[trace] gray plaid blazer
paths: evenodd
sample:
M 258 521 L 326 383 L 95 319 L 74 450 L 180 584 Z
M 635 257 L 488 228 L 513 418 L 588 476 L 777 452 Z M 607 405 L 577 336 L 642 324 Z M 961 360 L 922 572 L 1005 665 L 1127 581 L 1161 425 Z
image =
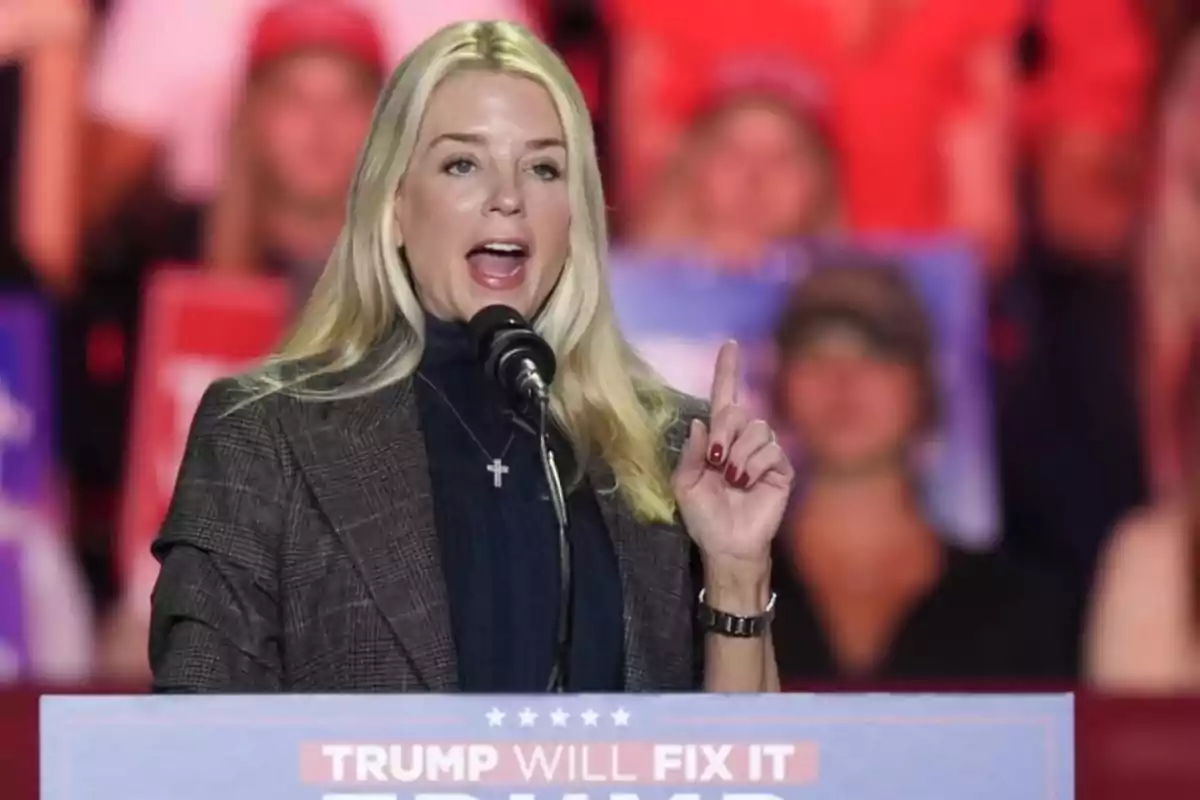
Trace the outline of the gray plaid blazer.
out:
M 311 402 L 279 394 L 234 409 L 247 396 L 239 384 L 225 379 L 207 390 L 194 419 L 172 502 L 153 551 L 162 568 L 153 594 L 150 651 L 155 690 L 236 692 L 455 691 L 458 671 L 434 520 L 426 452 L 410 380 L 352 401 Z M 633 691 L 689 690 L 699 686 L 695 605 L 694 549 L 682 526 L 638 523 L 614 491 L 612 474 L 599 463 L 589 470 L 616 552 L 623 584 L 626 690 Z M 706 410 L 698 401 L 681 397 L 683 423 Z M 682 440 L 685 423 L 669 438 Z

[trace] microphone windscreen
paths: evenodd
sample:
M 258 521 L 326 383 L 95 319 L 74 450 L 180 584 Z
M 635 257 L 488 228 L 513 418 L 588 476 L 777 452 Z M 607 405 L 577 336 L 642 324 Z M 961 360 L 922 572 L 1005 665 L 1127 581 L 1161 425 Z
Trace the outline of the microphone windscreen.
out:
M 531 330 L 530 326 L 520 313 L 511 307 L 497 304 L 488 306 L 480 310 L 469 320 L 467 325 L 474 353 L 481 360 L 487 360 L 496 335 L 505 330 Z

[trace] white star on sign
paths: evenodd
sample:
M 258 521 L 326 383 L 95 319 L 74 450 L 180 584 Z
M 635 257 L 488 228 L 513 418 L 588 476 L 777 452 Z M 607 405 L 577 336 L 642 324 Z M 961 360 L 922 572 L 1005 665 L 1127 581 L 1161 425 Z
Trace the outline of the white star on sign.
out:
M 537 718 L 538 714 L 527 707 L 518 713 L 520 726 L 533 726 Z
M 485 715 L 488 721 L 489 727 L 500 727 L 502 724 L 506 713 L 496 708 L 494 708 Z
M 611 715 L 614 725 L 619 726 L 627 726 L 630 716 L 629 712 L 628 712 L 622 708 L 618 708 L 614 713 L 613 711 Z
M 589 708 L 584 712 L 580 714 L 585 726 L 596 726 L 599 714 L 592 709 Z
M 570 714 L 559 708 L 550 714 L 553 726 L 565 727 Z

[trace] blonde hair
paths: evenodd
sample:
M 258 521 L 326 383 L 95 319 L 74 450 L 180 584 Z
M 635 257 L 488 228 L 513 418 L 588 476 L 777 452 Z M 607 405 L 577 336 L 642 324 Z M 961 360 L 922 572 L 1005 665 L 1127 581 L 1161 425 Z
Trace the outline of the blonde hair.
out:
M 592 457 L 600 456 L 614 472 L 617 491 L 642 521 L 673 521 L 676 510 L 663 443 L 678 414 L 670 392 L 624 340 L 618 329 L 607 286 L 605 205 L 590 120 L 582 94 L 561 59 L 523 27 L 509 22 L 464 22 L 446 26 L 411 52 L 396 69 L 377 103 L 371 128 L 350 189 L 346 220 L 324 271 L 292 334 L 262 368 L 244 378 L 263 396 L 277 390 L 308 400 L 333 400 L 365 395 L 409 378 L 416 371 L 424 349 L 424 315 L 401 255 L 401 242 L 394 221 L 395 196 L 414 151 L 420 123 L 432 93 L 447 76 L 471 69 L 495 71 L 531 79 L 547 89 L 562 122 L 568 150 L 567 180 L 571 215 L 568 256 L 561 279 L 533 325 L 554 349 L 560 365 L 549 408 L 575 451 L 578 481 Z M 310 379 L 336 374 L 336 388 L 315 388 Z M 395 346 L 384 354 L 377 349 L 385 338 Z M 366 370 L 350 370 L 364 365 L 372 355 L 380 358 Z

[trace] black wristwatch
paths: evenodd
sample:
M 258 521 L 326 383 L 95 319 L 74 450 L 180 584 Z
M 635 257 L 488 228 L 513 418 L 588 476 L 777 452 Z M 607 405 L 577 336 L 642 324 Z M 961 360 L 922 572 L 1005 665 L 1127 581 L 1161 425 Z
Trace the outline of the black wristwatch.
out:
M 698 600 L 698 619 L 705 632 L 736 638 L 753 638 L 765 636 L 773 619 L 777 595 L 773 592 L 763 613 L 756 616 L 740 616 L 721 611 L 707 604 L 705 590 L 701 590 Z

